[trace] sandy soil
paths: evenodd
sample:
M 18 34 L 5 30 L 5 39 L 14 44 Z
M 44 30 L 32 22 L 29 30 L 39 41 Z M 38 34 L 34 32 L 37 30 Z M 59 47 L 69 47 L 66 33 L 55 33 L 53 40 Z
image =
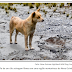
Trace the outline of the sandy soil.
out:
M 23 19 L 27 18 L 29 16 L 28 12 L 31 13 L 37 9 L 35 8 L 31 9 L 30 10 L 28 6 L 17 5 L 13 5 L 17 8 L 17 12 L 16 13 L 13 11 L 9 11 L 9 14 L 6 14 L 4 9 L 1 9 L 0 7 L 0 60 L 72 60 L 72 19 L 70 19 L 70 18 L 72 14 L 72 12 L 71 8 L 65 8 L 67 9 L 63 8 L 57 8 L 56 12 L 53 12 L 53 9 L 55 8 L 49 9 L 47 8 L 49 7 L 43 6 L 45 7 L 40 9 L 42 10 L 40 11 L 45 21 L 43 22 L 41 22 L 37 23 L 36 28 L 33 39 L 32 44 L 35 49 L 36 50 L 33 50 L 25 51 L 24 38 L 24 36 L 20 33 L 19 33 L 17 38 L 18 44 L 14 44 L 9 44 L 9 36 L 10 38 L 9 31 L 9 22 L 12 16 L 17 16 Z M 14 32 L 12 37 L 13 41 L 13 43 L 14 43 L 15 36 L 15 32 Z M 43 10 L 47 11 L 47 12 L 46 16 L 45 13 L 41 11 Z M 66 15 L 68 12 L 70 15 L 69 17 L 66 17 Z M 61 14 L 63 13 L 64 10 L 67 13 L 65 14 Z

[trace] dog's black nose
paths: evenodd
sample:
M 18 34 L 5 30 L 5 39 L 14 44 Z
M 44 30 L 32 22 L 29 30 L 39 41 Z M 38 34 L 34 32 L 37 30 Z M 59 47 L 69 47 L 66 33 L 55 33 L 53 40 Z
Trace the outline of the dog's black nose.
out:
M 43 19 L 42 22 L 44 21 Z

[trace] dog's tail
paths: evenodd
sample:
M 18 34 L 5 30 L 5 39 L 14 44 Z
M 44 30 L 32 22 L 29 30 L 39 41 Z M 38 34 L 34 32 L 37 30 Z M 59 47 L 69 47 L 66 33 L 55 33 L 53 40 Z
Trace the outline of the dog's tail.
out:
M 9 24 L 9 28 L 10 30 L 8 31 L 14 30 L 14 26 L 13 21 L 14 16 L 12 16 L 12 17 Z

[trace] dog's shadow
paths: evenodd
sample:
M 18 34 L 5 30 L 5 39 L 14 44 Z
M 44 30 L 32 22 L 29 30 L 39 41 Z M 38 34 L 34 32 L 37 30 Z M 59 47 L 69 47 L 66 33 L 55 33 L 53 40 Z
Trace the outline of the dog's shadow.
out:
M 26 49 L 24 48 L 18 44 L 10 44 L 10 46 L 11 48 L 16 50 L 23 51 Z

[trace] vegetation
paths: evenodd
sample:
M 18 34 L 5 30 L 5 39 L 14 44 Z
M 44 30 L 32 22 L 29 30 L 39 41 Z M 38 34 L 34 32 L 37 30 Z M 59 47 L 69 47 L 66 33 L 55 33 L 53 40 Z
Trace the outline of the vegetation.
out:
M 8 9 L 10 9 L 10 6 L 8 4 Z
M 70 6 L 72 6 L 72 3 L 70 3 Z
M 17 12 L 17 10 L 14 11 Z
M 7 11 L 6 9 L 6 13 L 9 13 L 8 9 Z
M 13 10 L 15 11 L 16 9 L 14 6 Z
M 4 9 L 7 10 L 7 7 Z
M 23 3 L 23 6 L 28 6 L 28 3 Z
M 53 7 L 56 7 L 57 3 L 52 3 Z
M 4 9 L 5 9 L 6 13 L 9 13 L 8 10 L 12 10 L 16 12 L 17 12 L 17 9 L 14 7 L 15 8 L 11 7 L 12 5 L 16 3 L 0 3 L 1 8 Z
M 48 5 L 50 3 L 43 3 L 44 5 Z
M 49 9 L 50 7 L 50 10 L 53 5 L 51 4 L 46 5 L 48 6 Z
M 9 6 L 11 6 L 15 3 L 8 3 Z
M 47 12 L 46 10 L 45 12 L 45 9 L 41 11 L 45 13 L 46 16 Z
M 45 12 L 45 8 L 44 10 L 41 11 Z
M 28 13 L 29 15 L 29 10 Z
M 4 9 L 4 6 L 2 6 L 2 9 Z
M 37 10 L 39 8 L 41 4 L 48 6 L 48 8 L 52 9 L 50 8 L 53 7 L 57 7 L 57 3 L 4 3 L 0 3 L 1 8 L 7 10 L 5 11 L 10 10 L 17 12 L 17 10 L 14 6 L 14 9 L 13 6 L 12 8 L 13 4 L 20 4 L 21 5 L 22 4 L 24 6 L 29 6 L 30 10 L 32 7 L 33 9 L 35 5 Z M 64 3 L 60 3 L 60 7 L 61 9 L 64 5 Z M 72 3 L 68 3 L 67 2 L 68 6 L 72 6 Z M 43 11 L 46 15 L 47 12 L 44 10 Z M 56 12 L 56 9 L 54 9 L 53 12 Z M 62 13 L 65 14 L 65 12 Z M 28 14 L 29 14 L 29 13 L 28 12 Z M 68 15 L 67 16 L 68 18 Z
M 72 20 L 72 15 L 71 18 Z
M 13 7 L 10 7 L 10 10 L 13 10 Z
M 57 8 L 56 8 L 52 11 L 55 12 L 56 12 Z
M 62 13 L 65 14 L 65 11 Z
M 64 5 L 64 3 L 61 3 L 60 6 L 61 9 Z
M 66 17 L 69 17 L 69 14 L 67 14 Z
M 36 7 L 36 9 L 38 9 L 40 5 L 40 3 L 35 3 Z
M 33 4 L 30 3 L 29 6 L 30 10 L 32 8 L 34 8 Z

